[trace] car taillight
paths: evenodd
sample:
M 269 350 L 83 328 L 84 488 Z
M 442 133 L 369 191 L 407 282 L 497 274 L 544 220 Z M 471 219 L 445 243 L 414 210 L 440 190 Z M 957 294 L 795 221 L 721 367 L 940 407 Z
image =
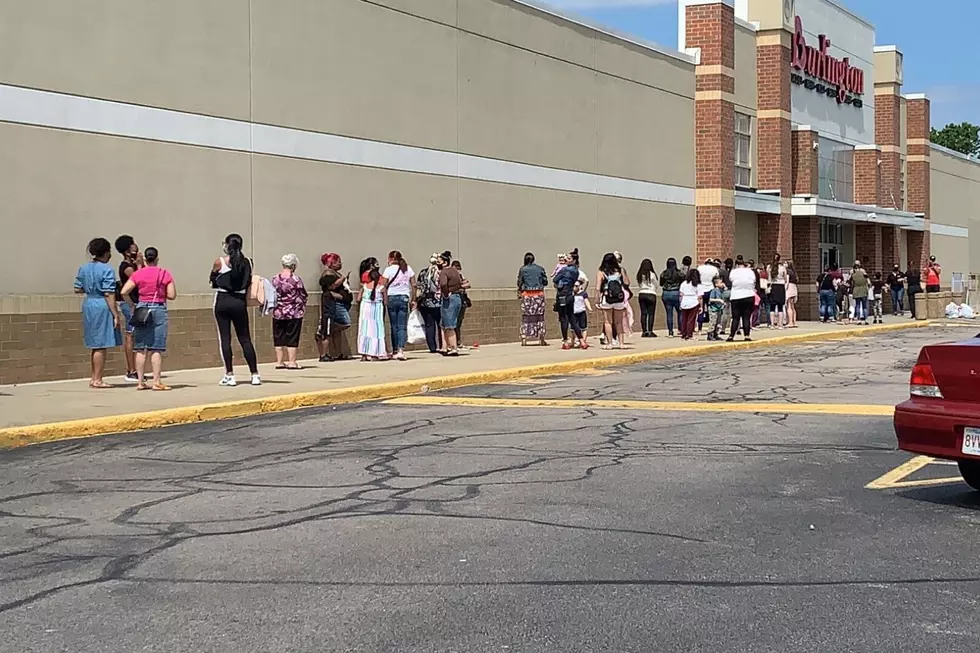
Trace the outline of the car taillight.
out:
M 910 380 L 910 395 L 915 396 L 938 398 L 942 398 L 943 396 L 938 386 L 930 364 L 917 363 L 912 370 Z

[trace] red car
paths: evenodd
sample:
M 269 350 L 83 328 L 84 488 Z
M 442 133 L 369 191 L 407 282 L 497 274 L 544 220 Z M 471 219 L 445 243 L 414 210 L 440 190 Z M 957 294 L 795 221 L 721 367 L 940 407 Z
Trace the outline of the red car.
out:
M 900 449 L 937 458 L 957 461 L 963 479 L 974 489 L 980 490 L 980 334 L 975 337 L 961 342 L 929 345 L 922 348 L 910 377 L 910 399 L 895 407 L 894 426 Z

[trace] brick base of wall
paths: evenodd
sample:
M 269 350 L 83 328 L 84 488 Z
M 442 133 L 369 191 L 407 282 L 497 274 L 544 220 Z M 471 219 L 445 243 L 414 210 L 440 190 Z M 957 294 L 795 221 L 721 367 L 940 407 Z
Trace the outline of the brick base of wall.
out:
M 0 385 L 88 377 L 90 373 L 90 353 L 83 345 L 80 313 L 41 313 L 37 314 L 0 314 Z M 214 320 L 211 310 L 170 310 L 168 346 L 164 362 L 164 370 L 219 367 L 221 363 Z M 521 316 L 520 301 L 516 299 L 476 301 L 466 312 L 462 329 L 462 345 L 518 342 Z M 271 317 L 261 317 L 255 308 L 251 314 L 251 332 L 260 362 L 275 361 Z M 303 360 L 317 357 L 315 338 L 319 307 L 311 306 L 311 313 L 304 322 L 299 354 Z M 121 347 L 109 351 L 106 376 L 118 376 L 125 373 L 125 360 Z M 554 342 L 561 336 L 556 314 L 550 310 L 547 314 L 547 336 Z M 352 352 L 356 352 L 357 310 L 351 311 L 354 327 L 346 331 Z M 589 336 L 598 336 L 601 318 L 596 313 L 590 313 Z M 665 329 L 664 306 L 658 301 L 656 320 L 657 331 Z M 238 342 L 232 342 L 236 368 L 242 369 L 244 364 Z M 635 329 L 639 329 L 640 310 L 634 298 Z

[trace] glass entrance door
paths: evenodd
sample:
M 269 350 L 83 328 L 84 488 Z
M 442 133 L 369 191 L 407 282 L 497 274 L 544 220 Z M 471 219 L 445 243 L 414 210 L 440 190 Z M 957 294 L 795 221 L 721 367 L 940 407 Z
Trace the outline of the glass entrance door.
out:
M 821 258 L 822 269 L 826 269 L 829 267 L 840 266 L 841 262 L 841 250 L 843 243 L 843 224 L 838 221 L 821 217 L 819 224 L 819 247 Z

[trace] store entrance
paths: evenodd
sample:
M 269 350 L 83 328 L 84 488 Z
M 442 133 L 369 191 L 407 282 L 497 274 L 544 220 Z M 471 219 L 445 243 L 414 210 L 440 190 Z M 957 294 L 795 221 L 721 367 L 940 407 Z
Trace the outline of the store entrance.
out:
M 831 267 L 839 267 L 841 264 L 841 250 L 843 245 L 844 235 L 843 223 L 829 219 L 821 218 L 819 224 L 819 247 L 821 259 L 821 269 L 824 270 Z

